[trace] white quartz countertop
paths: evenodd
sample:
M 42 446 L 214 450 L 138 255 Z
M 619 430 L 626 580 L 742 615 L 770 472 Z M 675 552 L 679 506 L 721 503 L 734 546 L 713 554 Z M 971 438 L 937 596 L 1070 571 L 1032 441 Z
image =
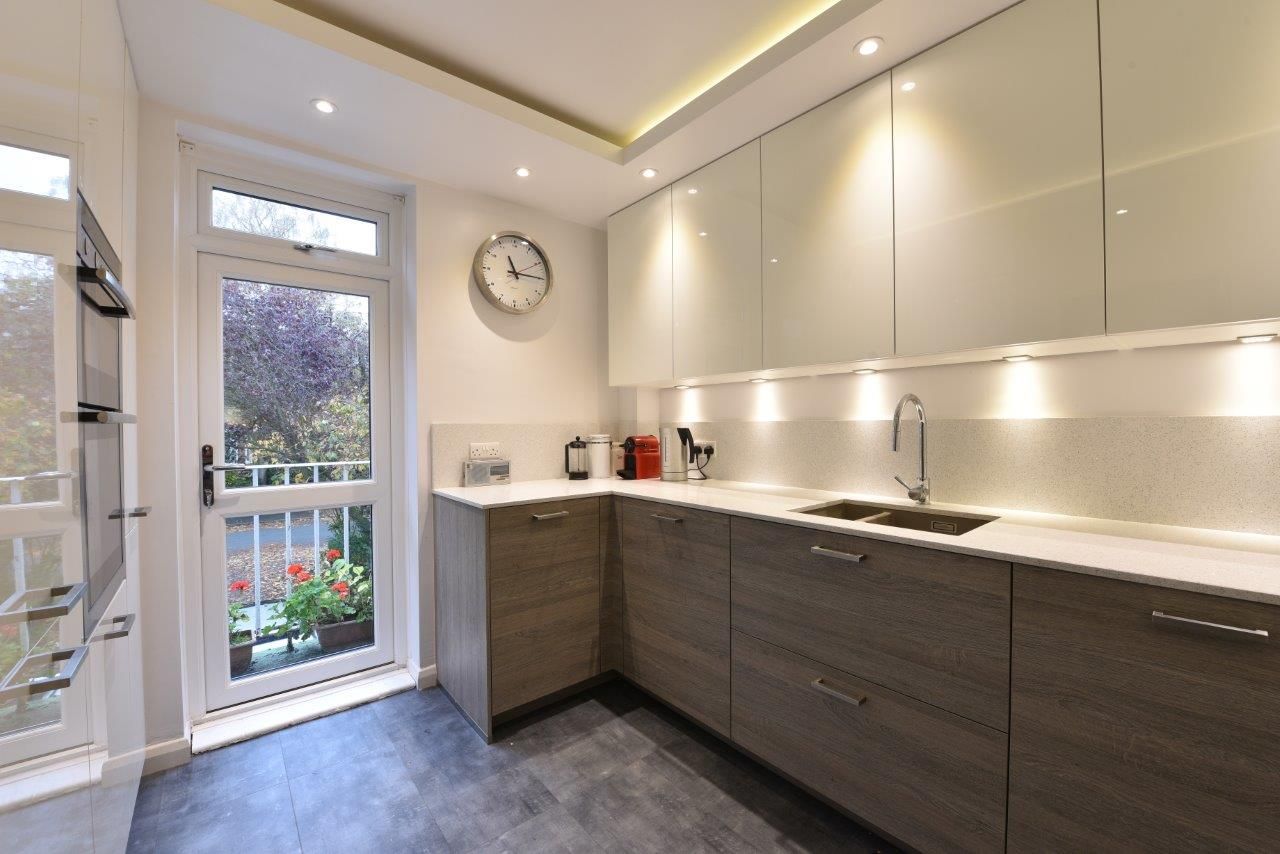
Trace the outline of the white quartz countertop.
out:
M 575 481 L 557 479 L 496 486 L 439 488 L 433 494 L 483 509 L 593 496 L 619 495 L 894 542 L 938 548 L 947 551 L 1280 605 L 1280 537 L 944 504 L 930 505 L 936 509 L 996 516 L 1001 518 L 960 536 L 910 530 L 803 514 L 796 511 L 834 500 L 847 499 L 913 507 L 910 502 L 891 498 L 720 481 L 676 483 L 606 479 Z

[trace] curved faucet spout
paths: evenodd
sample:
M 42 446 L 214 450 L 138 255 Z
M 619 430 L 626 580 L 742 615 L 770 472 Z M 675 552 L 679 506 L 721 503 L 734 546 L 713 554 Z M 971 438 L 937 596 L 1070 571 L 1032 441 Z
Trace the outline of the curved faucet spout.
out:
M 907 483 L 900 477 L 894 478 L 907 489 L 908 497 L 920 504 L 927 503 L 929 498 L 929 482 L 927 474 L 927 441 L 926 418 L 924 407 L 919 397 L 912 393 L 906 393 L 898 402 L 894 412 L 892 435 L 892 449 L 895 453 L 899 450 L 902 412 L 907 403 L 913 404 L 920 424 L 919 457 L 919 473 L 918 482 L 914 487 Z

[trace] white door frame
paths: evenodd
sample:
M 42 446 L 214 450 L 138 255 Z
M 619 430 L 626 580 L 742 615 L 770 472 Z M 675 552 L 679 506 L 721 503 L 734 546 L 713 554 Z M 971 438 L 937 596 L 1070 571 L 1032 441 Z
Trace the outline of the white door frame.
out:
M 198 351 L 198 257 L 202 252 L 380 279 L 389 282 L 389 385 L 392 390 L 406 387 L 406 340 L 405 305 L 411 303 L 406 294 L 404 198 L 318 174 L 179 140 L 178 237 L 175 336 L 178 387 L 176 391 L 179 504 L 178 532 L 182 587 L 181 614 L 176 642 L 181 643 L 189 726 L 212 715 L 206 692 L 205 637 L 201 588 L 200 477 L 195 461 L 201 442 L 197 415 Z M 326 253 L 302 254 L 288 245 L 241 239 L 200 226 L 200 172 L 209 172 L 387 213 L 389 246 L 387 257 L 362 261 L 344 257 L 326 258 Z M 380 570 L 391 575 L 395 591 L 407 590 L 407 572 L 417 571 L 405 532 L 412 530 L 407 501 L 414 478 L 407 468 L 406 417 L 403 394 L 390 395 L 390 470 L 392 540 L 389 555 L 380 560 Z M 391 606 L 393 662 L 403 667 L 408 657 L 406 597 L 397 593 Z
M 214 506 L 202 509 L 201 584 L 204 619 L 207 708 L 213 710 L 281 693 L 393 661 L 393 629 L 394 573 L 379 572 L 383 550 L 389 552 L 392 541 L 389 406 L 389 284 L 385 281 L 201 252 L 198 262 L 199 336 L 199 386 L 201 443 L 213 445 L 215 463 L 225 460 L 223 415 L 222 284 L 225 280 L 241 280 L 363 296 L 369 299 L 371 475 L 370 479 L 225 490 L 225 474 L 214 474 Z M 226 518 L 239 516 L 311 511 L 354 505 L 373 507 L 375 639 L 373 645 L 260 674 L 232 680 L 228 668 L 226 633 Z

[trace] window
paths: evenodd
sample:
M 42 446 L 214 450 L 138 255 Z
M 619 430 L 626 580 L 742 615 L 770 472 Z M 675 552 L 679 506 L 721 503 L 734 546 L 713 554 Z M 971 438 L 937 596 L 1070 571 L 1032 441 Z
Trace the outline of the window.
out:
M 25 148 L 0 144 L 0 189 L 64 200 L 70 198 L 70 158 Z
M 215 227 L 258 236 L 311 244 L 319 247 L 370 256 L 379 255 L 379 239 L 377 222 L 281 202 L 215 187 L 211 191 L 210 223 Z

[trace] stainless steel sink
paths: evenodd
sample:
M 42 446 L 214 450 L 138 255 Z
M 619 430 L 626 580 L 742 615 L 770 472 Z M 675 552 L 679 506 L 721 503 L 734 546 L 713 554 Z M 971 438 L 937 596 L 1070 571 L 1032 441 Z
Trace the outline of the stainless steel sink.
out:
M 962 535 L 1000 517 L 882 504 L 856 502 L 843 500 L 803 509 L 796 511 L 804 514 L 864 522 L 864 523 L 951 535 Z

